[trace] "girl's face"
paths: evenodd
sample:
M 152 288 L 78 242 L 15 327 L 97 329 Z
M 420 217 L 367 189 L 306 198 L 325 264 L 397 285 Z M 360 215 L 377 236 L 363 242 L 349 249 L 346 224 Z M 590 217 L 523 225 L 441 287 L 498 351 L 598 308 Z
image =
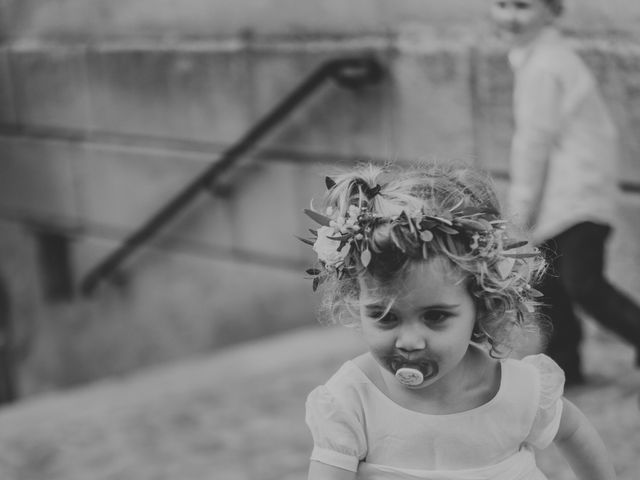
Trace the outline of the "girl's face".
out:
M 434 383 L 456 369 L 467 352 L 476 318 L 475 304 L 463 281 L 458 281 L 448 268 L 438 261 L 415 262 L 408 270 L 399 293 L 392 301 L 378 297 L 362 281 L 360 302 L 362 335 L 372 355 L 382 368 L 394 375 L 399 368 L 405 367 L 419 370 L 425 379 L 421 383 L 407 388 L 421 389 Z
M 535 39 L 542 29 L 549 25 L 555 20 L 555 16 L 544 0 L 491 0 L 491 17 L 501 36 L 509 43 L 514 46 L 523 46 Z

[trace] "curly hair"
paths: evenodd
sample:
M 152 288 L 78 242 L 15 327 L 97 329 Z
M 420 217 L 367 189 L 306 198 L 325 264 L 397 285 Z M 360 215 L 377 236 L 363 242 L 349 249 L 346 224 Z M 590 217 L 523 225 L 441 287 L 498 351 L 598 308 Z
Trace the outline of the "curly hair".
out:
M 377 285 L 379 295 L 390 301 L 401 291 L 402 279 L 416 262 L 440 261 L 453 275 L 464 281 L 476 307 L 477 316 L 473 340 L 488 345 L 493 356 L 503 356 L 517 345 L 517 340 L 524 331 L 537 330 L 540 321 L 535 313 L 535 290 L 530 287 L 542 277 L 545 264 L 542 255 L 535 250 L 507 257 L 504 242 L 512 240 L 515 227 L 501 217 L 499 202 L 491 179 L 487 174 L 469 166 L 452 163 L 421 163 L 406 169 L 362 163 L 350 171 L 344 171 L 331 177 L 322 207 L 335 218 L 348 218 L 348 212 L 356 206 L 366 205 L 366 210 L 374 219 L 366 240 L 372 256 L 365 266 L 359 258 L 350 260 L 350 267 L 341 272 L 326 268 L 317 271 L 322 277 L 323 296 L 320 308 L 321 320 L 351 326 L 358 326 L 360 293 L 363 284 Z M 447 233 L 447 228 L 433 229 L 433 237 L 427 242 L 420 241 L 411 222 L 393 221 L 411 211 L 429 212 L 435 218 L 456 212 L 475 212 L 476 221 L 499 226 L 499 235 L 488 236 L 490 244 L 485 244 L 483 250 L 470 247 L 470 236 Z M 507 277 L 501 272 L 500 265 L 506 258 L 512 267 Z M 527 242 L 512 242 L 520 246 Z

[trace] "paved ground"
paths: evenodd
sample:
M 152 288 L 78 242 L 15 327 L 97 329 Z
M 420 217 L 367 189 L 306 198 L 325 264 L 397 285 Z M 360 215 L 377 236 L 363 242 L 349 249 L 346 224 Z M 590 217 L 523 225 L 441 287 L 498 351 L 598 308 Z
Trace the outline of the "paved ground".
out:
M 348 330 L 319 328 L 299 331 L 236 347 L 209 357 L 146 372 L 131 378 L 105 382 L 75 391 L 38 398 L 0 412 L 0 478 L 4 480 L 159 480 L 166 479 L 195 480 L 291 480 L 304 479 L 311 445 L 309 435 L 303 421 L 303 402 L 309 390 L 326 379 L 342 362 L 360 350 L 357 338 Z M 640 372 L 632 368 L 632 350 L 591 328 L 586 349 L 590 386 L 568 392 L 568 396 L 578 404 L 597 426 L 609 448 L 621 480 L 637 480 L 640 476 L 640 412 L 638 403 Z M 573 479 L 556 452 L 548 450 L 541 455 L 540 462 L 553 480 Z

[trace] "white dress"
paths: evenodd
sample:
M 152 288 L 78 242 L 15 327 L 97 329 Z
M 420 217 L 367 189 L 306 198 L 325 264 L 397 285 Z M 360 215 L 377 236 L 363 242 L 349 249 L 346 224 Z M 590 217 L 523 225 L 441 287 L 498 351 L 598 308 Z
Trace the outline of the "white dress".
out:
M 558 429 L 562 408 L 564 377 L 562 370 L 547 356 L 541 354 L 527 357 L 522 360 L 502 359 L 500 386 L 495 396 L 485 404 L 464 412 L 441 415 L 424 414 L 401 407 L 384 394 L 353 361 L 347 361 L 326 384 L 318 387 L 309 394 L 306 407 L 306 420 L 315 442 L 311 460 L 356 472 L 358 479 L 379 480 L 545 480 L 546 476 L 537 468 L 532 448 L 544 448 L 551 443 Z

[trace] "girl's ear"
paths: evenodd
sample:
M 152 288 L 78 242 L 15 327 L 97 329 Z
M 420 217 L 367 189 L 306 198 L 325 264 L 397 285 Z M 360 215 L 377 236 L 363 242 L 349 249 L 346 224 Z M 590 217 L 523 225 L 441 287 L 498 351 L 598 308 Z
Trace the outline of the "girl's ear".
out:
M 478 343 L 486 342 L 487 338 L 487 335 L 484 330 L 480 327 L 482 321 L 486 319 L 486 307 L 480 299 L 472 295 L 475 305 L 475 321 L 471 336 L 471 341 Z
M 478 320 L 476 320 L 471 336 L 471 341 L 479 343 L 485 340 L 486 336 L 479 327 Z

